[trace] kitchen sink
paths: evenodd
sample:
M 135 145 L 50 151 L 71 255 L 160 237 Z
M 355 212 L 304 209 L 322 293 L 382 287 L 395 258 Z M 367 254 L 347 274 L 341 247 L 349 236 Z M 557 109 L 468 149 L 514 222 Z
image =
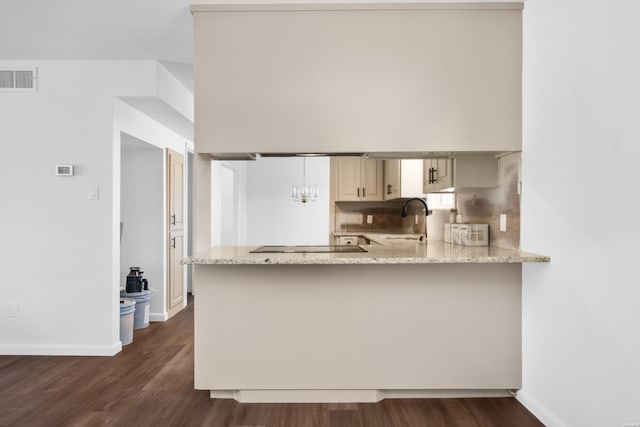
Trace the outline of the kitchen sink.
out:
M 322 245 L 320 246 L 261 246 L 249 252 L 254 253 L 344 253 L 367 252 L 366 250 L 359 246 L 351 245 L 338 245 L 334 246 Z
M 376 243 L 382 245 L 391 245 L 414 244 L 424 240 L 424 236 L 417 235 L 413 234 L 378 234 L 374 235 L 366 235 L 371 241 L 372 243 Z

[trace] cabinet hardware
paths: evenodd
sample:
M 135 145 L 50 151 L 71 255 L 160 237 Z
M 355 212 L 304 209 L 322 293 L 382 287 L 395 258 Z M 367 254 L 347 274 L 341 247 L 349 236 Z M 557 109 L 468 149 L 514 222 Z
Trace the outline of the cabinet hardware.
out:
M 429 168 L 429 175 L 428 182 L 429 184 L 433 184 L 434 182 L 433 176 L 434 168 L 430 167 L 432 168 Z
M 387 195 L 392 194 L 392 186 L 393 185 L 389 184 L 387 186 L 387 194 L 389 194 Z
M 171 216 L 171 225 L 176 225 L 176 216 L 177 215 L 173 214 Z
M 359 199 L 360 195 L 360 189 L 358 186 L 357 191 L 357 196 Z
M 434 168 L 433 171 L 433 183 L 437 183 L 439 179 L 438 176 L 438 169 Z
M 174 237 L 172 237 L 172 248 L 176 248 L 175 242 L 176 238 Z
M 366 197 L 366 188 L 363 187 L 363 197 Z

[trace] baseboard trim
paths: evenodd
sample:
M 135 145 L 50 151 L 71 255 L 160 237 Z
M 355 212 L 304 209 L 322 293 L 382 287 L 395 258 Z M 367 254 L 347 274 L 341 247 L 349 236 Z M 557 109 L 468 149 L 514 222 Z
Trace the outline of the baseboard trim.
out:
M 513 393 L 505 389 L 419 389 L 417 390 L 377 390 L 380 396 L 380 400 L 385 399 L 436 398 L 488 398 L 509 397 L 513 397 Z
M 322 403 L 375 402 L 379 401 L 378 397 L 377 390 L 235 390 L 231 391 L 227 390 L 211 390 L 210 397 L 224 398 L 223 396 L 230 396 L 237 401 L 243 403 Z
M 525 391 L 521 390 L 516 393 L 516 398 L 518 401 L 547 427 L 567 427 L 567 424 L 563 423 L 559 418 L 545 407 L 528 393 Z
M 118 353 L 123 349 L 120 340 L 115 343 L 110 345 L 0 345 L 0 355 L 13 355 L 36 356 L 112 356 Z
M 234 399 L 242 403 L 375 403 L 384 399 L 405 398 L 475 398 L 498 397 L 510 397 L 514 396 L 507 390 L 498 389 L 444 390 L 435 389 L 415 390 L 379 390 L 373 389 L 351 390 L 337 390 L 328 389 L 324 390 L 210 390 L 210 397 L 221 399 Z
M 152 322 L 162 322 L 167 321 L 169 317 L 167 312 L 162 312 L 164 313 L 149 313 L 149 321 Z

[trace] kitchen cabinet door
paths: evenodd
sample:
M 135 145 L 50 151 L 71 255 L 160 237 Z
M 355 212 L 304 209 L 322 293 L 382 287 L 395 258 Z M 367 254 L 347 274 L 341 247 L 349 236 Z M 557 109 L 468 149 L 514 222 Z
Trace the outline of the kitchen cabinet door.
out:
M 481 155 L 483 156 L 464 156 L 454 159 L 425 159 L 423 167 L 423 189 L 424 193 L 430 193 L 440 191 L 447 189 L 457 190 L 463 188 L 490 188 L 498 186 L 498 160 L 493 156 Z
M 337 157 L 338 167 L 338 174 L 337 178 L 338 182 L 338 196 L 337 201 L 357 201 L 361 200 L 361 157 Z
M 337 158 L 338 166 L 337 176 L 338 184 L 338 197 L 335 201 L 374 201 L 383 200 L 383 193 L 382 189 L 383 179 L 383 161 L 358 157 L 346 156 Z
M 424 197 L 423 188 L 423 160 L 419 159 L 395 159 L 384 161 L 384 200 L 391 200 L 401 198 Z
M 449 159 L 425 159 L 423 167 L 423 189 L 424 193 L 434 192 L 453 187 L 453 160 Z
M 361 161 L 361 200 L 366 201 L 379 201 L 383 200 L 383 160 L 366 159 L 362 158 Z
M 383 196 L 384 200 L 396 199 L 400 197 L 401 171 L 401 160 L 397 159 L 392 160 L 384 160 L 384 177 L 383 184 L 384 192 Z

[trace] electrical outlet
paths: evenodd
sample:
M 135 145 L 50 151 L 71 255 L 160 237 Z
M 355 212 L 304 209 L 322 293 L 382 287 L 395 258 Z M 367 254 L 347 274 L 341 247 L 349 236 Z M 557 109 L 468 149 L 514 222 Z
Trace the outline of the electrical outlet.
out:
M 373 215 L 367 215 L 367 224 L 372 224 L 373 222 Z
M 507 226 L 507 215 L 505 214 L 500 214 L 499 217 L 499 230 L 502 232 L 506 232 Z
M 8 305 L 8 317 L 13 318 L 17 318 L 18 316 L 18 303 L 14 302 L 10 302 Z

